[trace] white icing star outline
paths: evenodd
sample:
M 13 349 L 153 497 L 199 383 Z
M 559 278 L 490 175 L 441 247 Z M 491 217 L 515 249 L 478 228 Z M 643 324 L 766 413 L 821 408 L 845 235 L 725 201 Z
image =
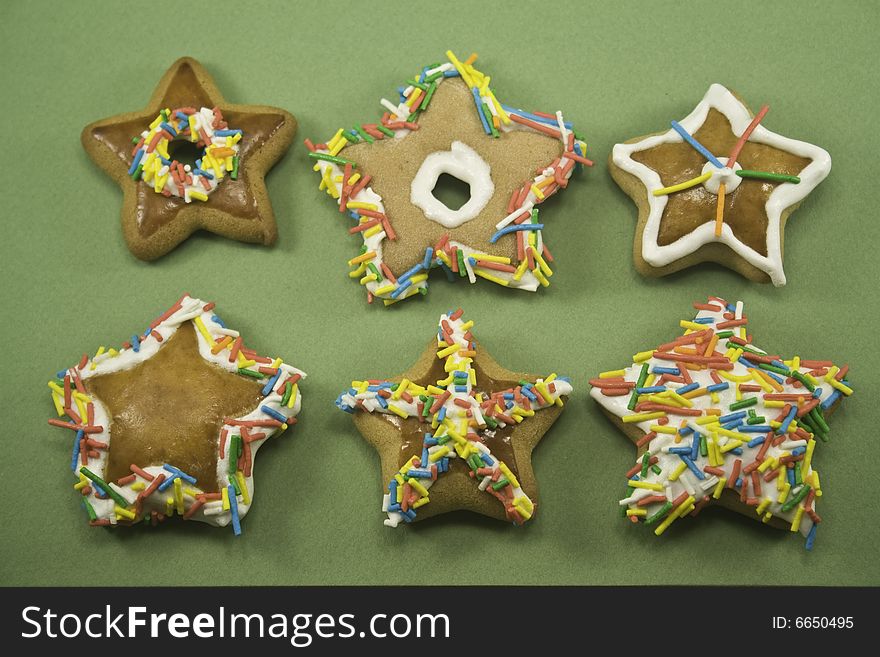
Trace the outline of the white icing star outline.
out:
M 831 158 L 828 152 L 817 146 L 777 134 L 758 124 L 748 141 L 768 145 L 798 156 L 811 159 L 811 163 L 799 173 L 800 183 L 781 183 L 772 192 L 765 205 L 768 222 L 767 235 L 767 256 L 763 256 L 737 238 L 728 224 L 723 224 L 721 237 L 714 235 L 714 222 L 709 219 L 691 232 L 670 244 L 662 246 L 658 244 L 660 224 L 667 202 L 667 196 L 654 196 L 650 191 L 664 186 L 658 173 L 630 157 L 635 153 L 663 144 L 684 142 L 683 138 L 672 128 L 662 134 L 654 135 L 633 143 L 615 145 L 612 154 L 614 164 L 619 168 L 637 177 L 645 186 L 650 210 L 642 236 L 641 253 L 644 260 L 653 267 L 663 267 L 696 251 L 704 245 L 719 242 L 725 244 L 750 264 L 766 273 L 776 287 L 786 283 L 782 260 L 781 214 L 789 207 L 803 200 L 831 171 Z M 691 135 L 695 134 L 706 121 L 710 109 L 715 109 L 727 118 L 735 136 L 741 136 L 753 118 L 747 107 L 722 85 L 716 83 L 711 86 L 702 100 L 688 116 L 679 122 Z

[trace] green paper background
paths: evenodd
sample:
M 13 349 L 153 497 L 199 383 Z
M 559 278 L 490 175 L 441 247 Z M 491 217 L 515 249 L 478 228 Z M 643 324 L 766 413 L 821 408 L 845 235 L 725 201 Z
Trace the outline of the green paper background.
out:
M 878 584 L 876 497 L 877 412 L 872 402 L 877 356 L 877 41 L 880 13 L 875 3 L 741 2 L 736 4 L 555 2 L 479 5 L 471 3 L 321 3 L 215 2 L 199 17 L 181 15 L 181 3 L 9 3 L 0 26 L 0 98 L 3 159 L 0 259 L 3 344 L 0 583 L 21 585 L 522 583 L 527 584 Z M 544 110 L 561 109 L 586 137 L 596 163 L 541 213 L 557 264 L 552 287 L 535 294 L 503 290 L 487 283 L 450 285 L 436 272 L 428 296 L 388 309 L 370 306 L 344 265 L 361 244 L 318 186 L 301 139 L 325 140 L 338 126 L 375 120 L 398 83 L 451 48 L 463 58 L 474 49 L 504 103 Z M 276 353 L 309 373 L 299 425 L 259 454 L 255 506 L 245 520 L 243 537 L 198 523 L 115 531 L 89 528 L 71 485 L 69 435 L 45 424 L 54 413 L 46 385 L 51 375 L 101 344 L 119 344 L 185 291 L 217 303 L 220 315 L 263 353 Z M 815 459 L 825 492 L 818 509 L 824 519 L 812 554 L 798 537 L 717 508 L 676 524 L 662 539 L 619 518 L 617 503 L 634 451 L 588 397 L 588 377 L 629 363 L 631 354 L 673 337 L 695 301 L 712 294 L 745 301 L 756 343 L 767 349 L 850 364 L 856 393 L 831 419 L 832 441 L 819 446 Z M 541 488 L 541 513 L 522 530 L 463 512 L 394 531 L 382 526 L 378 458 L 332 401 L 352 378 L 394 375 L 410 366 L 432 336 L 439 313 L 460 304 L 476 323 L 475 334 L 499 362 L 514 370 L 567 373 L 577 386 L 565 412 L 536 451 L 534 465 Z M 793 216 L 786 234 L 786 288 L 754 284 L 719 266 L 704 265 L 661 280 L 645 280 L 633 270 L 631 250 L 636 208 L 608 175 L 606 160 L 613 143 L 659 129 L 686 115 L 716 80 L 738 91 L 753 108 L 769 102 L 768 129 L 826 147 L 834 159 L 834 171 Z M 231 102 L 274 104 L 291 110 L 301 123 L 293 148 L 267 178 L 281 237 L 271 249 L 198 234 L 155 263 L 140 263 L 125 248 L 119 225 L 121 191 L 87 157 L 78 140 L 82 127 L 95 119 L 143 107 L 164 70 L 183 53 L 201 59 Z

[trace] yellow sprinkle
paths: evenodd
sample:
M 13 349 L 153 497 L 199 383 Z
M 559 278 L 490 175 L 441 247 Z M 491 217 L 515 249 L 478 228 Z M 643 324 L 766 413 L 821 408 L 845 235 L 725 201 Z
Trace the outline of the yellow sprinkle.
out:
M 298 390 L 298 383 L 293 383 L 291 390 L 291 394 L 289 399 L 287 403 L 287 408 L 293 408 L 297 398 Z
M 337 141 L 337 142 L 329 152 L 330 155 L 335 156 L 349 143 L 347 139 L 343 136 L 342 138 Z
M 715 499 L 719 499 L 727 482 L 727 478 L 722 477 L 718 481 L 714 489 L 712 496 Z
M 481 277 L 494 283 L 504 286 L 509 286 L 509 281 L 494 275 L 490 274 L 486 271 L 477 267 L 474 267 L 473 270 L 476 275 Z
M 633 356 L 633 360 L 637 363 L 642 362 L 649 359 L 653 356 L 654 350 L 648 350 L 646 351 L 639 352 Z
M 410 468 L 414 467 L 413 464 L 417 457 L 418 456 L 414 455 L 399 469 L 399 474 L 406 473 Z M 403 484 L 405 482 L 400 478 L 399 483 Z
M 736 440 L 730 440 L 723 446 L 719 448 L 720 453 L 725 453 L 732 450 L 742 446 L 743 442 Z
M 520 483 L 516 477 L 505 463 L 499 460 L 499 468 L 504 475 L 508 480 L 514 488 L 520 488 Z M 530 500 L 529 502 L 530 506 L 531 504 Z
M 414 502 L 411 506 L 413 508 L 419 508 L 429 502 L 429 497 L 425 496 L 426 497 L 422 497 Z
M 779 493 L 777 497 L 777 502 L 781 504 L 787 499 L 791 489 L 791 485 L 789 482 L 785 481 L 782 489 Z
M 458 344 L 453 344 L 437 352 L 437 357 L 441 359 L 450 356 L 460 350 Z
M 684 320 L 679 320 L 680 327 L 693 330 L 694 331 L 702 331 L 706 329 L 706 326 L 702 324 L 690 321 Z
M 474 253 L 473 257 L 478 260 L 483 260 L 491 262 L 495 262 L 505 264 L 511 264 L 511 260 L 509 257 L 492 255 L 483 253 Z
M 629 480 L 627 485 L 637 488 L 645 489 L 662 492 L 664 488 L 662 484 L 645 481 L 637 480 Z
M 540 188 L 539 188 L 534 184 L 533 183 L 530 187 L 530 191 L 540 200 L 544 200 L 545 198 L 544 194 L 543 193 Z
M 809 471 L 813 454 L 815 448 L 816 440 L 810 440 L 807 444 L 805 453 L 801 468 L 802 479 L 806 479 Z
M 228 488 L 224 486 L 221 490 L 222 506 L 222 510 L 229 510 L 230 506 L 228 494 Z
M 208 195 L 200 191 L 193 189 L 189 191 L 189 195 L 191 199 L 193 198 L 204 202 L 208 200 Z
M 428 495 L 428 491 L 416 478 L 410 477 L 407 481 L 408 484 L 418 492 L 422 497 L 426 497 Z
M 397 406 L 393 404 L 388 404 L 388 409 L 400 417 L 404 419 L 408 418 L 409 414 L 405 411 Z
M 359 280 L 360 285 L 365 285 L 370 282 L 378 281 L 377 276 L 373 273 L 369 273 Z
M 367 238 L 371 237 L 383 231 L 385 227 L 380 223 L 365 231 L 364 232 L 364 237 Z
M 373 293 L 374 295 L 379 296 L 390 293 L 396 289 L 397 285 L 393 284 L 389 284 L 375 289 Z
M 337 143 L 342 136 L 343 130 L 341 127 L 328 142 L 326 142 L 328 149 L 332 149 Z
M 204 338 L 210 347 L 215 347 L 215 342 L 211 335 L 208 331 L 199 315 L 194 318 L 194 322 L 198 330 Z
M 650 430 L 658 433 L 662 433 L 672 435 L 678 434 L 678 430 L 674 427 L 655 424 L 649 426 Z
M 654 531 L 655 535 L 659 536 L 680 516 L 687 512 L 696 499 L 692 496 L 690 496 L 672 511 Z
M 784 489 L 787 482 L 786 475 L 786 468 L 780 468 L 777 475 L 776 480 L 776 485 L 777 491 L 781 491 Z
M 764 473 L 769 468 L 775 463 L 776 459 L 768 456 L 757 468 L 758 472 Z
M 655 190 L 652 192 L 654 196 L 658 196 L 667 195 L 679 191 L 681 191 L 700 184 L 711 178 L 713 172 L 709 171 L 702 175 L 687 181 L 671 186 Z
M 548 278 L 552 276 L 553 272 L 545 260 L 535 247 L 530 247 L 534 257 L 542 273 Z
M 133 521 L 136 517 L 135 513 L 118 505 L 114 505 L 114 510 L 117 515 L 126 518 Z
M 469 88 L 475 87 L 473 80 L 467 71 L 464 65 L 462 64 L 451 50 L 446 50 L 446 56 L 460 74 L 462 79 Z
M 376 257 L 376 252 L 372 251 L 367 252 L 349 260 L 348 265 L 350 266 L 371 260 Z
M 165 513 L 166 517 L 172 517 L 174 514 L 175 506 L 173 497 L 166 497 L 166 502 Z
M 762 519 L 762 523 L 768 523 L 772 518 L 772 513 L 770 512 L 766 512 L 763 517 Z
M 433 463 L 439 460 L 448 454 L 450 450 L 449 450 L 448 446 L 444 445 L 437 450 L 429 454 L 429 462 Z
M 243 500 L 243 504 L 250 505 L 250 496 L 245 478 L 243 472 L 239 470 L 235 474 Z
M 686 463 L 682 461 L 674 470 L 669 477 L 669 481 L 677 481 L 681 475 L 687 467 Z
M 145 489 L 146 487 L 145 483 L 139 481 L 134 483 L 130 486 L 131 490 L 136 491 L 134 492 L 139 492 Z
M 813 483 L 813 487 L 815 491 L 816 497 L 821 497 L 823 493 L 822 492 L 819 477 L 818 471 L 814 470 L 812 475 Z
M 802 517 L 804 513 L 804 509 L 803 505 L 798 505 L 793 519 L 791 523 L 790 530 L 792 532 L 797 532 L 799 529 L 802 521 Z
M 514 280 L 519 281 L 522 277 L 527 269 L 528 263 L 527 259 L 523 259 L 517 268 L 513 276 Z
M 756 515 L 762 515 L 773 501 L 769 498 L 764 498 L 761 502 L 756 509 Z
M 636 517 L 642 516 L 642 517 L 647 515 L 647 509 L 627 509 L 626 514 L 628 516 L 638 516 Z
M 349 201 L 346 204 L 346 209 L 365 209 L 373 211 L 377 211 L 378 207 L 376 204 L 363 202 Z
M 615 370 L 603 372 L 598 375 L 600 379 L 608 378 L 623 377 L 627 371 L 624 369 L 618 369 L 620 370 Z
M 399 400 L 401 396 L 406 390 L 410 382 L 407 378 L 403 378 L 396 388 L 392 393 L 391 398 L 393 400 Z
M 640 413 L 621 417 L 622 422 L 627 423 L 641 422 L 666 417 L 666 413 L 661 411 L 656 412 Z
M 56 410 L 58 417 L 64 416 L 63 402 L 63 398 L 58 393 L 53 390 L 51 394 L 52 400 Z

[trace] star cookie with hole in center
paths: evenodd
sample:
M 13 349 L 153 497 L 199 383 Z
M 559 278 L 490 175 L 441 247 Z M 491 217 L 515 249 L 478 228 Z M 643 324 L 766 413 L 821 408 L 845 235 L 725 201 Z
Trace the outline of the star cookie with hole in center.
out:
M 590 381 L 591 395 L 617 427 L 637 446 L 636 464 L 625 474 L 626 494 L 619 504 L 622 515 L 634 523 L 649 525 L 659 537 L 680 517 L 695 516 L 706 506 L 714 503 L 760 521 L 806 535 L 808 549 L 812 549 L 820 519 L 815 507 L 823 492 L 813 456 L 818 443 L 828 441 L 830 431 L 826 419 L 853 391 L 847 380 L 848 366 L 839 367 L 830 360 L 813 360 L 794 355 L 788 358 L 756 347 L 748 330 L 742 302 L 731 303 L 711 296 L 706 303 L 694 303 L 696 315 L 678 322 L 685 333 L 660 346 L 634 354 L 632 363 L 622 369 L 604 372 Z
M 288 111 L 272 106 L 232 104 L 225 100 L 207 70 L 196 60 L 186 57 L 176 60 L 161 79 L 145 109 L 113 116 L 88 125 L 80 136 L 87 154 L 124 190 L 121 217 L 124 238 L 132 254 L 143 260 L 153 260 L 171 251 L 194 232 L 203 230 L 243 242 L 273 244 L 277 236 L 276 222 L 264 180 L 267 173 L 286 152 L 296 131 L 297 121 Z
M 475 340 L 471 332 L 473 321 L 465 321 L 461 309 L 441 315 L 437 335 L 419 359 L 407 372 L 393 380 L 373 379 L 355 381 L 336 400 L 338 408 L 353 415 L 358 431 L 380 453 L 383 488 L 382 510 L 387 516 L 383 524 L 393 527 L 454 510 L 466 510 L 521 525 L 532 518 L 537 509 L 537 484 L 531 463 L 532 451 L 563 411 L 563 401 L 573 390 L 569 379 L 552 374 L 546 377 L 512 372 L 498 365 Z
M 245 345 L 239 332 L 226 326 L 210 303 L 185 295 L 147 327 L 117 348 L 99 347 L 93 358 L 85 354 L 76 365 L 60 371 L 48 384 L 58 417 L 48 423 L 68 430 L 74 446 L 70 464 L 76 482 L 74 486 L 92 526 L 127 525 L 142 522 L 157 523 L 174 516 L 232 528 L 237 536 L 241 531 L 240 519 L 249 511 L 254 497 L 254 458 L 260 446 L 295 422 L 302 403 L 298 384 L 306 374 L 279 359 L 262 356 Z
M 500 103 L 490 85 L 491 78 L 474 68 L 475 54 L 462 62 L 449 50 L 448 61 L 424 66 L 401 86 L 395 100 L 381 99 L 386 111 L 379 122 L 341 128 L 325 143 L 305 142 L 320 178 L 319 187 L 332 198 L 348 223 L 350 233 L 363 242 L 358 253 L 349 260 L 350 276 L 363 284 L 369 300 L 381 299 L 386 306 L 427 292 L 429 272 L 440 269 L 450 281 L 481 278 L 505 287 L 532 291 L 551 282 L 553 257 L 544 239 L 545 215 L 539 212 L 542 203 L 567 187 L 574 172 L 593 163 L 585 157 L 586 144 L 558 110 L 555 114 L 525 111 Z M 451 207 L 441 200 L 437 182 L 447 177 L 468 188 L 467 199 L 460 207 Z
M 645 276 L 663 276 L 705 261 L 717 262 L 754 281 L 785 285 L 786 279 L 783 269 L 784 228 L 791 213 L 830 173 L 831 157 L 823 148 L 774 133 L 762 125 L 770 107 L 765 105 L 754 116 L 737 95 L 719 84 L 713 84 L 693 112 L 680 122 L 672 121 L 670 130 L 632 139 L 614 146 L 608 162 L 613 179 L 638 206 L 638 220 L 633 249 L 636 269 Z

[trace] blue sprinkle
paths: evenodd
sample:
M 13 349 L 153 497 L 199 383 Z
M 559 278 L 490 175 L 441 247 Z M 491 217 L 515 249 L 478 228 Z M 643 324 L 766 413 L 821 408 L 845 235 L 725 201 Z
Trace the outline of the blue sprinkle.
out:
M 522 386 L 521 391 L 523 395 L 527 397 L 531 401 L 537 401 L 537 395 L 531 392 L 531 388 L 532 388 L 531 384 L 525 385 L 527 386 Z
M 839 390 L 835 390 L 825 401 L 820 404 L 823 410 L 827 410 L 829 408 L 839 399 L 842 394 Z
M 814 523 L 812 527 L 808 533 L 805 545 L 806 550 L 810 551 L 813 548 L 815 540 L 818 525 Z
M 676 392 L 677 394 L 682 395 L 688 392 L 695 390 L 699 388 L 699 383 L 694 382 L 677 389 Z
M 694 431 L 691 427 L 687 426 L 683 427 L 678 430 L 679 435 L 684 436 L 688 435 L 694 432 Z
M 473 98 L 476 106 L 477 112 L 482 124 L 485 133 L 491 135 L 492 133 L 486 118 L 482 110 L 482 102 L 477 88 L 473 86 L 472 91 Z
M 446 414 L 446 406 L 441 406 L 440 410 L 438 414 L 438 423 L 442 423 L 445 418 Z
M 287 417 L 278 411 L 272 408 L 267 405 L 261 405 L 260 410 L 280 422 L 285 423 L 287 422 Z
M 396 503 L 390 504 L 389 503 L 388 510 L 390 512 L 400 512 L 401 510 L 401 506 L 400 504 L 395 502 Z
M 221 320 L 219 316 L 215 314 L 213 314 L 211 318 L 213 322 L 217 323 L 219 325 L 223 328 L 227 328 L 226 327 L 225 323 Z
M 743 411 L 739 411 L 722 416 L 718 419 L 719 423 L 724 424 L 747 417 L 747 412 Z
M 666 367 L 656 366 L 651 370 L 653 374 L 654 373 L 663 374 L 680 375 L 680 370 L 676 367 Z
M 656 393 L 663 392 L 666 390 L 665 386 L 652 386 L 650 387 L 636 388 L 636 392 L 639 394 Z
M 701 441 L 701 435 L 695 432 L 692 443 L 690 457 L 692 461 L 696 461 L 699 455 L 699 449 Z
M 424 259 L 422 263 L 422 268 L 426 270 L 430 268 L 433 257 L 434 251 L 433 247 L 428 247 L 425 252 Z
M 172 138 L 177 136 L 177 131 L 170 124 L 166 122 L 162 122 L 159 126 L 171 134 Z M 182 120 L 182 125 L 188 125 L 188 120 L 186 120 L 185 124 Z
M 423 466 L 429 462 L 429 453 L 427 447 L 423 447 L 421 458 L 421 462 Z
M 401 510 L 400 512 L 406 522 L 412 522 L 416 517 L 416 512 L 412 509 L 405 511 L 405 512 Z
M 453 70 L 447 70 L 443 72 L 443 77 L 448 78 L 455 77 L 459 77 L 460 75 L 456 69 L 451 69 Z
M 398 287 L 393 291 L 390 296 L 395 299 L 403 293 L 407 289 L 411 286 L 411 281 L 407 280 L 402 283 L 401 284 L 399 279 L 399 283 Z M 420 263 L 418 266 L 421 267 Z
M 526 224 L 509 225 L 496 232 L 490 239 L 490 243 L 496 243 L 498 239 L 502 236 L 513 232 L 531 230 L 540 230 L 544 228 L 544 224 L 534 224 L 530 223 Z
M 756 369 L 757 365 L 748 360 L 745 357 L 741 356 L 738 360 L 739 363 L 744 365 L 747 368 L 752 369 Z
M 822 393 L 822 388 L 818 387 L 816 388 L 815 388 L 812 394 L 813 397 L 817 399 L 821 397 Z
M 233 530 L 234 535 L 239 536 L 241 532 L 240 520 L 238 510 L 238 504 L 234 486 L 230 484 L 227 487 Z
M 77 430 L 74 440 L 72 460 L 71 461 L 71 467 L 72 471 L 77 472 L 78 468 L 78 463 L 80 455 L 80 441 L 84 435 L 84 431 L 80 429 L 81 430 Z
M 692 320 L 694 323 L 707 324 L 711 324 L 715 322 L 714 318 L 710 317 L 704 317 L 702 318 L 695 318 Z
M 451 282 L 455 282 L 457 278 L 449 267 L 444 263 L 440 260 L 440 266 L 444 272 L 447 278 Z
M 739 431 L 745 433 L 765 433 L 769 432 L 773 430 L 771 426 L 767 425 L 745 425 L 741 427 L 740 426 Z
M 754 438 L 747 443 L 747 446 L 751 448 L 755 447 L 764 443 L 766 439 L 766 436 L 763 436 Z
M 672 447 L 668 449 L 668 453 L 675 454 L 679 454 L 690 455 L 692 451 L 691 447 Z
M 454 388 L 455 392 L 466 392 L 468 391 L 466 385 L 455 385 Z
M 267 381 L 261 392 L 264 397 L 269 395 L 282 374 L 282 370 L 279 368 L 275 375 Z
M 131 339 L 131 340 L 132 347 L 135 353 L 139 352 L 140 346 L 140 339 L 138 335 L 133 335 Z
M 804 447 L 797 447 L 792 450 L 791 453 L 792 456 L 799 456 L 806 453 L 806 448 Z
M 764 370 L 764 373 L 768 375 L 776 381 L 777 383 L 782 384 L 784 383 L 784 378 L 783 378 L 776 374 L 775 373 Z
M 163 468 L 167 471 L 172 473 L 177 476 L 183 479 L 189 483 L 195 485 L 198 479 L 190 475 L 171 465 L 166 463 L 167 464 L 163 464 Z
M 707 391 L 712 392 L 716 392 L 728 389 L 730 387 L 728 382 L 723 382 L 721 383 L 712 385 L 707 387 Z
M 137 169 L 139 165 L 144 154 L 144 148 L 139 148 L 135 154 L 131 165 L 128 171 L 129 176 L 133 174 Z
M 744 453 L 741 447 L 737 447 L 730 450 L 730 453 L 740 456 Z
M 788 430 L 788 429 L 796 414 L 797 410 L 797 406 L 792 406 L 792 407 L 788 414 L 782 423 L 776 433 L 785 434 Z
M 684 462 L 691 471 L 698 479 L 703 480 L 706 478 L 706 475 L 697 467 L 695 463 L 690 457 L 683 454 L 679 454 L 679 458 Z
M 773 366 L 789 371 L 789 368 L 782 362 L 778 360 L 772 360 L 771 363 Z
M 523 110 L 505 105 L 502 104 L 502 108 L 509 113 L 514 113 L 536 122 L 552 126 L 553 127 L 558 128 L 558 123 L 556 120 L 530 113 Z M 564 122 L 563 125 L 570 130 L 572 129 L 572 123 L 568 122 Z
M 431 471 L 420 468 L 418 469 L 414 468 L 410 468 L 407 472 L 408 477 L 423 479 L 428 479 L 432 478 Z
M 414 275 L 423 269 L 425 269 L 423 263 L 418 263 L 398 278 L 398 283 L 402 285 L 404 281 L 406 281 Z
M 796 485 L 796 482 L 793 468 L 786 468 L 787 479 L 789 484 L 793 487 Z
M 175 473 L 170 477 L 166 479 L 158 486 L 157 491 L 163 492 L 170 487 L 173 483 L 175 479 L 176 479 L 180 476 Z
M 225 137 L 226 136 L 234 136 L 237 134 L 242 134 L 242 131 L 239 129 L 221 129 L 219 130 L 215 130 L 214 133 L 217 136 Z
M 495 460 L 491 458 L 488 454 L 482 453 L 481 453 L 480 457 L 486 465 L 490 467 L 494 465 L 495 464 Z
M 671 121 L 671 127 L 687 142 L 717 168 L 721 169 L 725 166 L 704 146 L 685 130 L 686 129 L 676 121 Z

